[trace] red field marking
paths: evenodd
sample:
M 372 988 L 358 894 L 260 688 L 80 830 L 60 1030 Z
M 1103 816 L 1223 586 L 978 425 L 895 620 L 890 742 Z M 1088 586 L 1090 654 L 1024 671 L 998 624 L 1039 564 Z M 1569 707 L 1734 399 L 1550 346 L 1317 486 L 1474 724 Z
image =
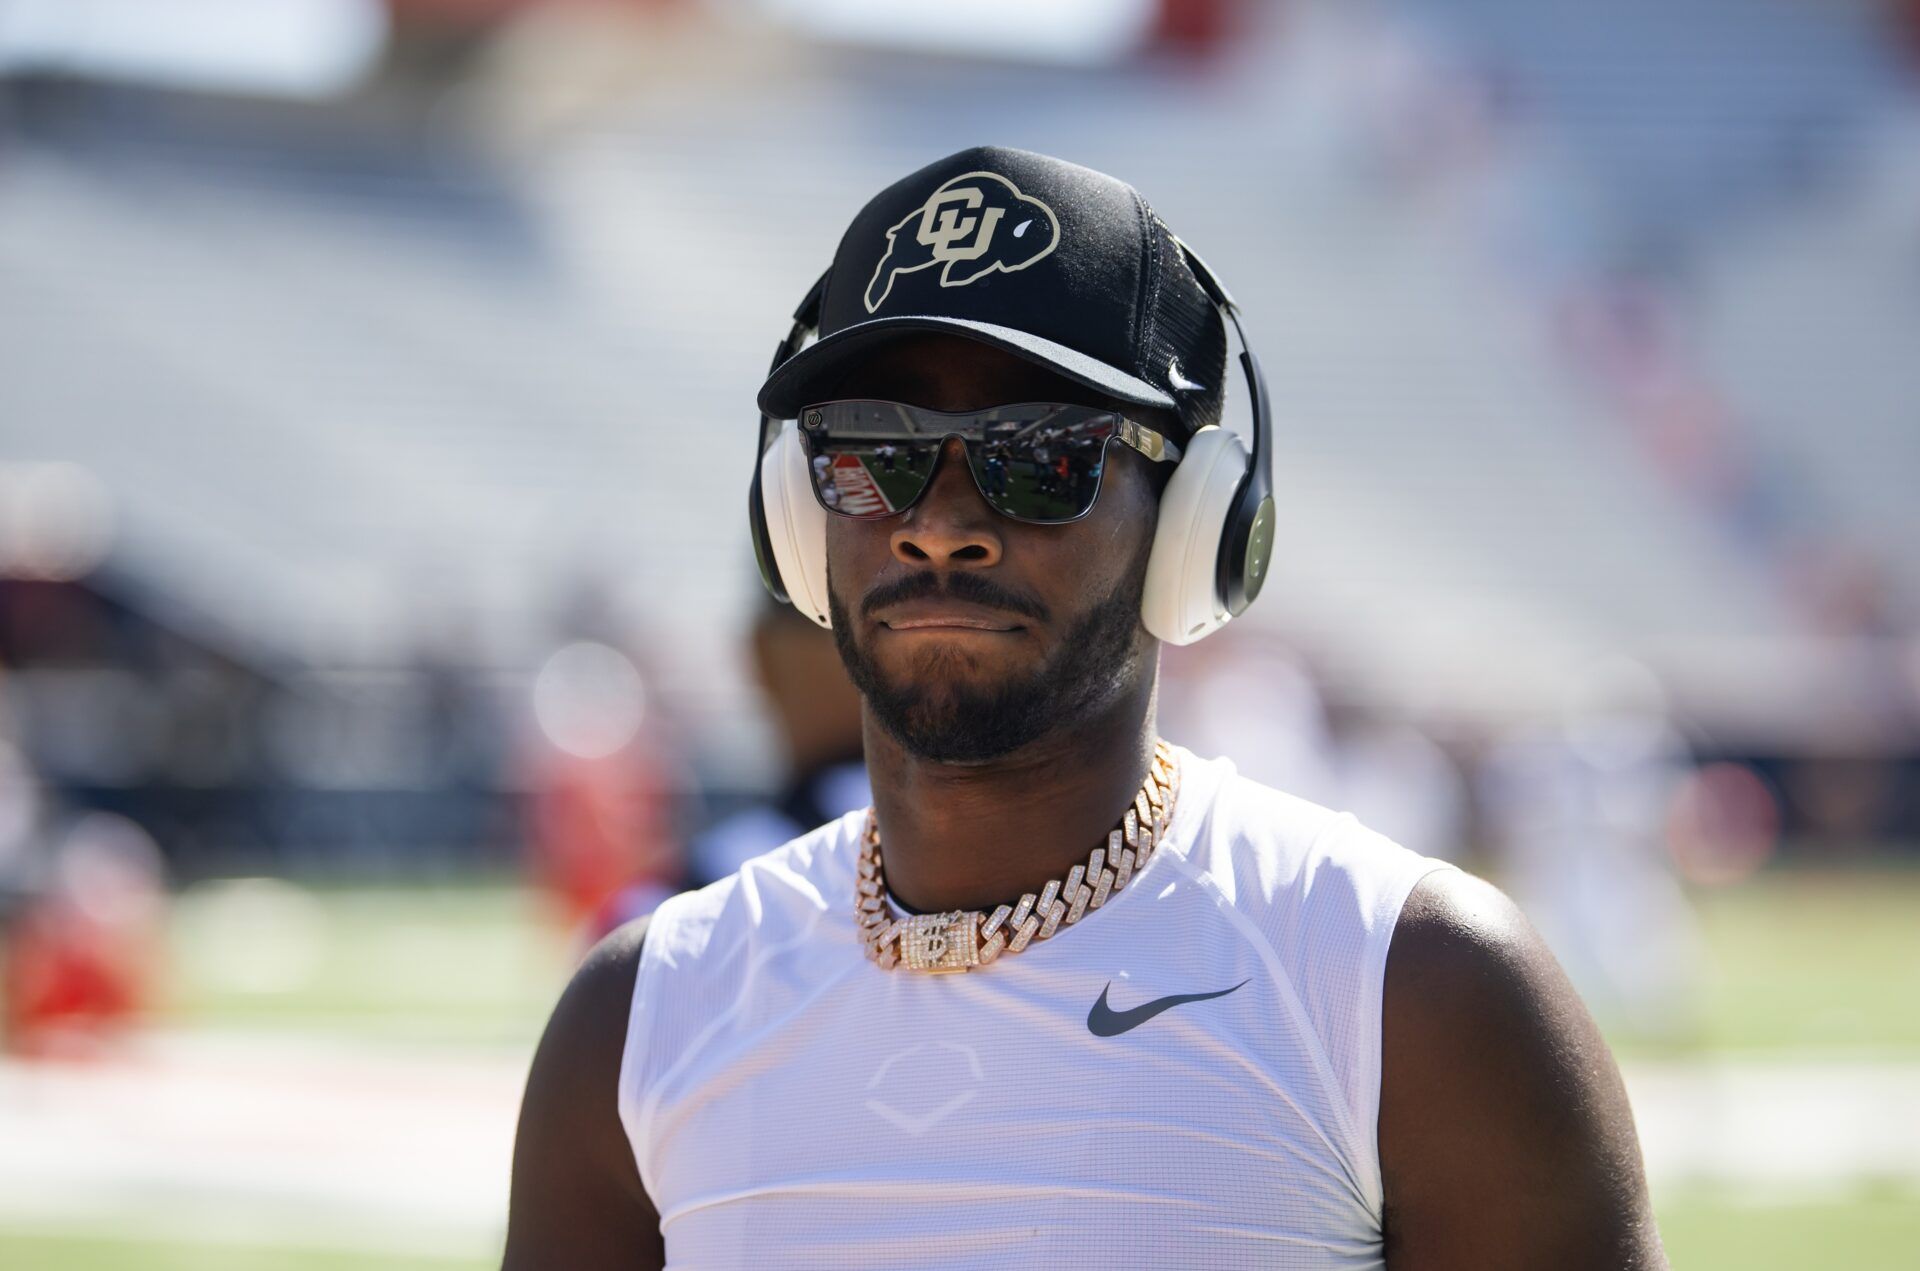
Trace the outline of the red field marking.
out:
M 858 458 L 850 454 L 841 454 L 834 459 L 833 474 L 836 487 L 841 491 L 841 509 L 846 512 L 860 515 L 893 510 L 867 469 Z

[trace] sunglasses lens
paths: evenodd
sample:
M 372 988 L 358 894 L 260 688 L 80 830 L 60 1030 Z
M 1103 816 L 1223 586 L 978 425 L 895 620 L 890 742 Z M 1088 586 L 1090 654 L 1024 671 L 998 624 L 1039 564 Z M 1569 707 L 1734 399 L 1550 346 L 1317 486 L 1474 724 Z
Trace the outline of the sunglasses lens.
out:
M 883 517 L 909 507 L 921 494 L 931 475 L 942 439 L 938 433 L 924 434 L 914 428 L 908 407 L 878 401 L 845 401 L 809 407 L 802 412 L 800 433 L 808 456 L 816 496 L 827 510 L 855 518 Z
M 995 425 L 984 442 L 967 444 L 968 460 L 978 487 L 989 504 L 1005 515 L 1030 522 L 1059 523 L 1076 519 L 1091 510 L 1099 491 L 1104 465 L 1105 445 L 1114 428 L 1114 416 L 1086 408 L 1055 407 L 1053 417 Z
M 855 518 L 884 517 L 912 505 L 926 487 L 946 436 L 961 437 L 975 484 L 989 505 L 1004 515 L 1031 522 L 1058 523 L 1076 519 L 1091 510 L 1100 488 L 1107 439 L 1115 432 L 1116 415 L 1088 406 L 1032 402 L 961 414 L 935 412 L 903 404 L 878 401 L 842 401 L 807 407 L 801 414 L 800 431 L 810 463 L 817 498 L 829 511 Z

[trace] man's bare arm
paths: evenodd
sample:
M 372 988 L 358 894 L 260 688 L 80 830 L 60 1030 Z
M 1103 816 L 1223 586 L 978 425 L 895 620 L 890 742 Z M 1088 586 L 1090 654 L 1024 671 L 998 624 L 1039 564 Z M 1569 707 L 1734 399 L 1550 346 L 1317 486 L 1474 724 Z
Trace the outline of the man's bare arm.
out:
M 1407 900 L 1391 943 L 1385 979 L 1379 1143 L 1385 1187 L 1387 1265 L 1394 1271 L 1659 1271 L 1667 1266 L 1651 1213 L 1636 1133 L 1617 1066 L 1587 1011 L 1544 943 L 1510 900 L 1489 884 L 1452 870 L 1429 875 Z
M 646 920 L 641 919 L 610 934 L 588 955 L 557 1004 L 533 1060 L 515 1141 L 508 1229 L 502 1271 L 647 1271 L 665 1266 L 664 1245 L 654 1204 L 645 1192 L 618 1114 L 617 1083 Z

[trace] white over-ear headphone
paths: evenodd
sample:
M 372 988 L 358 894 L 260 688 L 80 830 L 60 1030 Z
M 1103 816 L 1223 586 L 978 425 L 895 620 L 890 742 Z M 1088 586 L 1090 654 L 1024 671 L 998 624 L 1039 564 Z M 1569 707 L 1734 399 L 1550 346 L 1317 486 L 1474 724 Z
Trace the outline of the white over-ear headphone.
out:
M 1271 427 L 1264 378 L 1246 340 L 1235 303 L 1200 257 L 1176 239 L 1198 281 L 1234 328 L 1242 347 L 1240 358 L 1249 388 L 1254 444 L 1250 454 L 1237 435 L 1217 425 L 1205 426 L 1192 435 L 1161 497 L 1142 601 L 1142 622 L 1154 637 L 1177 646 L 1190 643 L 1221 627 L 1249 605 L 1264 584 L 1271 549 L 1274 517 L 1271 490 Z M 766 585 L 777 599 L 786 600 L 823 627 L 830 627 L 825 542 L 827 513 L 815 497 L 808 459 L 794 421 L 781 422 L 760 416 L 762 447 L 750 490 L 750 518 L 757 560 Z M 824 273 L 795 312 L 793 329 L 775 352 L 774 368 L 796 352 L 816 325 L 827 277 Z

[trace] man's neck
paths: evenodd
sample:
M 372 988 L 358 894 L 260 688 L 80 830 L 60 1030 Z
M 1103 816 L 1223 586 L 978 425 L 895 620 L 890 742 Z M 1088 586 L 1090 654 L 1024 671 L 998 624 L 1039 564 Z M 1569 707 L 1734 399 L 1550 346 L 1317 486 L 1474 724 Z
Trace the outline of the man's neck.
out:
M 987 912 L 1061 876 L 1105 841 L 1145 779 L 1155 741 L 1154 678 L 1149 676 L 1138 691 L 1101 716 L 1082 720 L 1003 759 L 976 766 L 941 765 L 911 756 L 868 715 L 865 721 L 866 749 L 889 892 L 902 904 L 918 912 L 973 909 Z

